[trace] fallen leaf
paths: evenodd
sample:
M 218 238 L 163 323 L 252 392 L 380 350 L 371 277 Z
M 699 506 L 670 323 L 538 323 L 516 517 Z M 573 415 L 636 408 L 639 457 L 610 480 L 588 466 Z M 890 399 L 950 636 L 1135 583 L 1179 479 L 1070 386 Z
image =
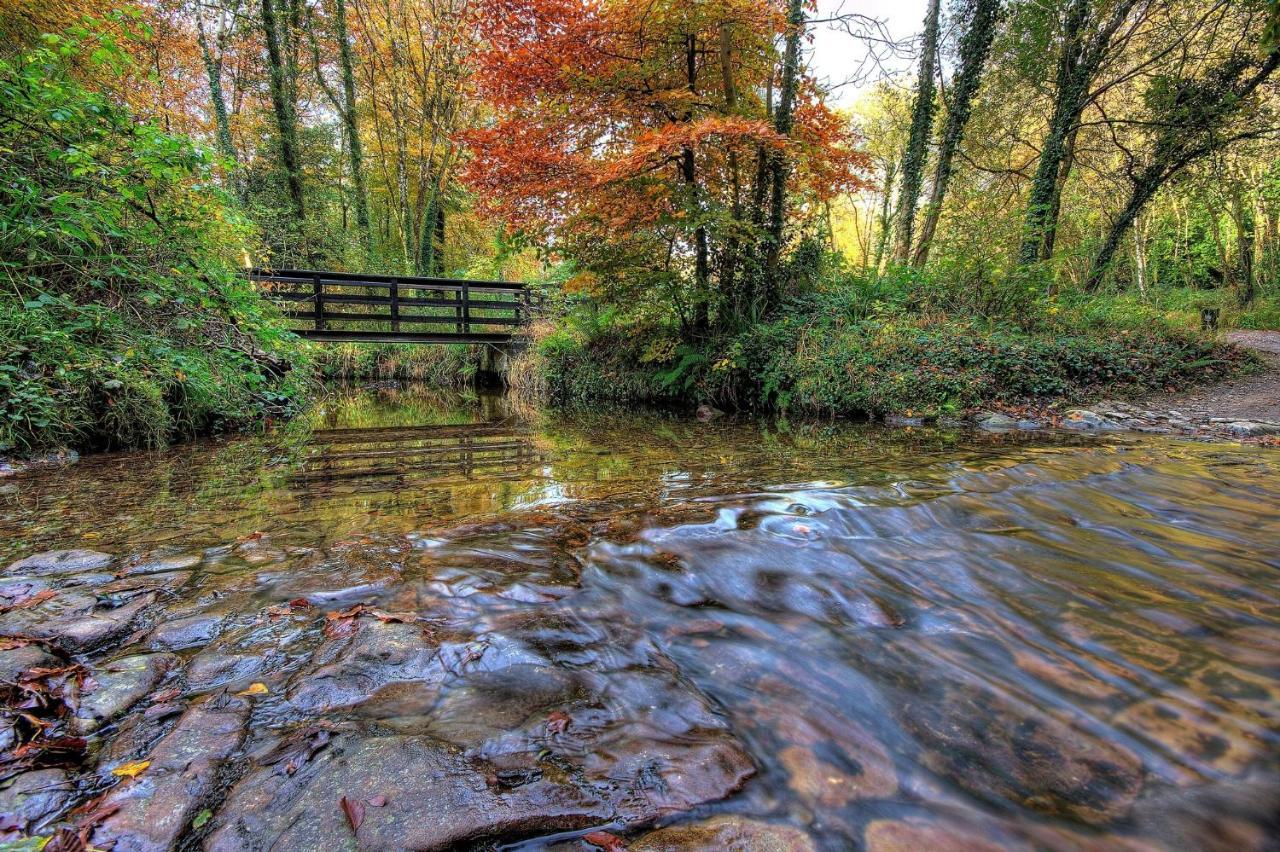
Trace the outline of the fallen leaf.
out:
M 340 805 L 353 832 L 357 832 L 364 819 L 365 811 L 364 805 L 358 800 L 352 800 L 344 796 L 340 798 Z
M 571 720 L 570 716 L 562 711 L 557 710 L 552 712 L 548 717 L 547 724 L 547 729 L 548 733 L 553 735 L 562 733 L 569 728 Z
M 367 800 L 367 804 L 373 807 L 379 808 L 384 807 L 387 803 L 387 797 L 384 795 L 379 795 Z
M 306 597 L 301 597 L 292 600 L 288 603 L 290 607 L 296 609 L 305 609 L 313 607 L 311 603 Z
M 235 694 L 239 696 L 256 696 L 269 694 L 269 689 L 263 682 L 254 682 L 246 689 Z
M 117 767 L 112 770 L 112 774 L 119 777 L 133 778 L 145 771 L 151 764 L 150 760 L 128 762 Z
M 212 812 L 208 809 L 204 809 L 198 813 L 192 822 L 192 829 L 200 829 L 212 818 Z
M 609 852 L 621 852 L 626 849 L 626 841 L 616 835 L 606 831 L 595 831 L 582 836 L 583 840 Z
M 153 704 L 158 704 L 167 702 L 178 697 L 181 693 L 181 689 L 177 687 L 173 687 L 162 691 L 154 695 L 151 700 Z

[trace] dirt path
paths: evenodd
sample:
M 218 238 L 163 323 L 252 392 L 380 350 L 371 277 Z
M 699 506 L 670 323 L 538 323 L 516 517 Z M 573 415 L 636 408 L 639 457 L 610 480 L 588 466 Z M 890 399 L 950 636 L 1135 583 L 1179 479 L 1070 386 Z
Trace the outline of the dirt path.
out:
M 1174 409 L 1191 418 L 1224 418 L 1230 420 L 1280 420 L 1280 331 L 1233 331 L 1227 333 L 1226 340 L 1238 346 L 1252 350 L 1265 362 L 1266 367 L 1263 371 L 1234 380 L 1171 394 L 1160 394 L 1145 401 L 1148 406 Z
M 1135 402 L 1102 401 L 1090 407 L 1095 411 L 1138 431 L 1172 432 L 1213 437 L 1227 437 L 1273 441 L 1280 432 L 1280 331 L 1231 331 L 1224 336 L 1227 341 L 1257 354 L 1265 364 L 1261 371 L 1232 380 L 1171 393 L 1158 393 Z

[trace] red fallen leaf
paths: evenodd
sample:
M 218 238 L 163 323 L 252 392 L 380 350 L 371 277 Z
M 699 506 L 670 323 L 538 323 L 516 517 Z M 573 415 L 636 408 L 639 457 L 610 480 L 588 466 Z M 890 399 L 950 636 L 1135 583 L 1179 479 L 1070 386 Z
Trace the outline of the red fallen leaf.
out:
M 26 647 L 40 640 L 20 636 L 18 637 L 7 637 L 0 640 L 0 651 L 11 650 Z
M 294 609 L 304 609 L 311 608 L 312 606 L 311 602 L 303 596 L 289 601 L 289 606 Z
M 379 795 L 367 800 L 367 804 L 373 807 L 380 808 L 385 806 L 388 800 L 385 795 Z
M 548 717 L 546 728 L 549 734 L 554 735 L 562 733 L 568 729 L 571 721 L 571 717 L 562 711 L 557 710 L 552 712 Z
M 340 805 L 353 832 L 357 832 L 364 819 L 365 811 L 364 805 L 358 800 L 353 800 L 344 796 L 340 798 Z
M 181 689 L 177 687 L 173 687 L 159 692 L 152 696 L 151 700 L 153 704 L 159 704 L 170 701 L 178 697 L 181 693 Z
M 582 836 L 583 840 L 596 846 L 608 852 L 621 852 L 628 847 L 625 840 L 607 831 L 595 831 Z

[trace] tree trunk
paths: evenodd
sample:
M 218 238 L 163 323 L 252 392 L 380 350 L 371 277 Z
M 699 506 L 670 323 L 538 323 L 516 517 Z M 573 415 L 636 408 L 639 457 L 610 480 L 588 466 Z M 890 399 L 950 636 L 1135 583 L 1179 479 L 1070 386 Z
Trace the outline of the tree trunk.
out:
M 236 197 L 243 203 L 245 202 L 244 187 L 237 156 L 230 130 L 228 113 L 221 81 L 221 57 L 215 57 L 207 39 L 202 11 L 198 8 L 196 21 L 197 39 L 207 76 L 215 121 L 216 137 L 219 153 L 231 163 L 230 183 Z
M 262 21 L 267 51 L 270 93 L 274 114 L 276 119 L 280 152 L 295 220 L 300 223 L 305 219 L 305 209 L 299 152 L 298 147 L 295 108 L 288 95 L 289 86 L 280 45 L 278 23 L 273 0 L 261 0 Z
M 960 49 L 961 63 L 953 88 L 951 103 L 943 133 L 936 164 L 932 189 L 923 220 L 913 261 L 915 266 L 922 266 L 926 263 L 952 172 L 954 156 L 963 138 L 964 130 L 970 115 L 973 99 L 978 89 L 995 32 L 1001 0 L 974 0 L 972 16 L 961 41 Z
M 1232 217 L 1236 228 L 1237 244 L 1237 298 L 1242 306 L 1247 306 L 1253 302 L 1255 294 L 1254 257 L 1255 223 L 1252 205 L 1244 201 L 1242 189 L 1237 185 L 1234 190 L 1232 202 Z
M 911 254 L 916 204 L 920 193 L 935 109 L 935 80 L 939 32 L 940 0 L 930 0 L 924 23 L 923 45 L 909 137 L 903 157 L 894 258 L 904 263 Z
M 789 171 L 788 155 L 781 151 L 773 151 L 770 158 L 770 178 L 771 190 L 769 224 L 766 240 L 765 285 L 763 296 L 763 309 L 767 314 L 775 305 L 779 294 L 778 263 L 781 250 L 786 210 L 786 183 Z M 775 131 L 784 138 L 791 136 L 794 122 L 794 106 L 799 74 L 799 50 L 805 27 L 803 0 L 788 0 L 787 31 L 785 42 L 778 106 L 775 115 Z
M 731 148 L 728 154 L 730 178 L 732 228 L 726 240 L 720 274 L 720 287 L 731 305 L 735 316 L 742 316 L 746 308 L 736 288 L 736 268 L 740 243 L 737 231 L 742 221 L 741 177 L 737 150 Z M 732 38 L 730 24 L 726 23 L 720 29 L 719 59 L 726 113 L 732 116 L 737 113 L 737 94 L 732 68 Z
M 341 68 L 343 89 L 343 103 L 342 118 L 344 123 L 352 182 L 352 190 L 356 223 L 361 239 L 368 245 L 370 234 L 366 179 L 364 172 L 362 143 L 359 134 L 353 57 L 347 29 L 346 0 L 335 0 L 335 16 L 336 36 L 339 43 L 339 56 Z

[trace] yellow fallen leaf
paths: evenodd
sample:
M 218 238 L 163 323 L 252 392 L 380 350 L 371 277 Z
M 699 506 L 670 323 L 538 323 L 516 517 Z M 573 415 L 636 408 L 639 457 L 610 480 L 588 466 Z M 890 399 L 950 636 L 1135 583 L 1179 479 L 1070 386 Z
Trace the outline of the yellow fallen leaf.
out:
M 264 683 L 258 682 L 254 682 L 246 689 L 235 694 L 241 696 L 251 696 L 264 695 L 269 693 L 269 689 Z
M 121 777 L 133 778 L 145 771 L 151 764 L 150 760 L 128 762 L 112 770 L 112 774 Z

